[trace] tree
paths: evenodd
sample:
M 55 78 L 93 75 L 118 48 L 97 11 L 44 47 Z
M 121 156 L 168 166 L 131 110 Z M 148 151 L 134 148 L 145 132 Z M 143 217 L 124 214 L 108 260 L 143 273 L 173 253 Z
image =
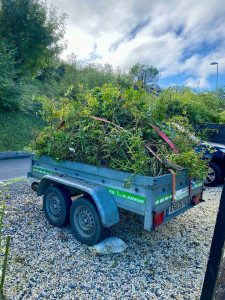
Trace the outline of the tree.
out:
M 18 107 L 18 102 L 20 95 L 21 91 L 20 86 L 18 80 L 17 72 L 13 58 L 15 54 L 15 49 L 11 49 L 7 47 L 4 41 L 0 39 L 0 110 L 3 109 L 8 110 L 12 110 Z
M 221 110 L 225 110 L 225 86 L 220 86 L 218 89 L 217 94 L 219 98 L 220 102 Z
M 130 75 L 131 74 L 126 73 L 121 71 L 119 67 L 117 67 L 115 74 L 117 83 L 117 87 L 118 86 L 122 89 L 127 89 L 132 86 L 132 79 Z
M 52 58 L 60 53 L 63 47 L 60 43 L 64 35 L 65 21 L 65 14 L 58 16 L 56 8 L 52 6 L 48 9 L 47 4 L 38 0 L 0 0 L 0 35 L 8 45 L 15 47 L 15 57 L 16 67 L 21 70 L 21 75 L 30 74 L 33 76 L 37 75 L 39 70 L 47 65 Z
M 151 66 L 147 65 L 138 63 L 131 67 L 131 68 L 129 72 L 132 77 L 134 82 L 141 82 L 141 83 L 143 86 L 144 87 L 152 82 L 154 82 L 158 80 L 158 77 L 159 73 L 157 69 L 157 68 L 154 67 L 150 65 Z

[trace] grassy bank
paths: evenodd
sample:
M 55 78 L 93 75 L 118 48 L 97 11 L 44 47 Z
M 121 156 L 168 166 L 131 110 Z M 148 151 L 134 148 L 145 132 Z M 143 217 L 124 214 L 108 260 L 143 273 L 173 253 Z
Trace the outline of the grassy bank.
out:
M 12 112 L 1 111 L 0 114 L 0 152 L 5 151 L 12 151 L 23 150 L 24 147 L 28 146 L 33 138 L 35 138 L 40 130 L 44 127 L 44 123 L 42 119 L 37 117 L 20 111 Z

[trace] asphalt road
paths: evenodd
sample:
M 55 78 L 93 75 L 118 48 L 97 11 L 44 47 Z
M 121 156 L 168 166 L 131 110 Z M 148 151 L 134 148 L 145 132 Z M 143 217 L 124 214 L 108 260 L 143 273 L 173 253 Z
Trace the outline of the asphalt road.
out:
M 29 170 L 30 159 L 28 158 L 20 158 L 18 159 L 12 159 L 4 160 L 0 160 L 0 182 L 3 181 L 20 178 L 26 178 L 27 174 L 27 173 Z

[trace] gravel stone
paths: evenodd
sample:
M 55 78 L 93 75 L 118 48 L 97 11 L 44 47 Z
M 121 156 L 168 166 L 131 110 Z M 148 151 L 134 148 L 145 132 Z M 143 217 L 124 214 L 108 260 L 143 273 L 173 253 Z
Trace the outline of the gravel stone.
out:
M 47 295 L 48 294 L 44 291 L 43 290 L 40 294 L 40 297 L 46 297 Z
M 199 299 L 202 287 L 208 259 L 209 252 L 222 190 L 222 186 L 214 188 L 207 188 L 203 195 L 205 201 L 201 203 L 174 219 L 150 232 L 144 231 L 142 219 L 136 214 L 120 210 L 120 223 L 113 226 L 109 231 L 109 236 L 115 236 L 121 238 L 128 246 L 124 252 L 105 256 L 93 256 L 87 246 L 77 241 L 70 226 L 59 228 L 51 226 L 48 222 L 42 209 L 42 197 L 37 197 L 30 187 L 32 179 L 24 180 L 0 184 L 1 197 L 6 203 L 6 214 L 4 218 L 3 237 L 3 246 L 7 236 L 11 234 L 10 250 L 5 285 L 5 292 L 8 299 L 69 299 L 104 299 L 108 300 L 121 299 Z

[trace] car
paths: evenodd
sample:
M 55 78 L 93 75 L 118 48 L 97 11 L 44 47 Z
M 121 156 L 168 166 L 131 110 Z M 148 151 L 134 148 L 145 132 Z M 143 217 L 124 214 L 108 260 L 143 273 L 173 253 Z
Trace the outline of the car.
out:
M 214 187 L 218 185 L 223 182 L 225 175 L 225 144 L 221 144 L 209 142 L 201 142 L 199 146 L 195 148 L 197 153 L 203 152 L 203 159 L 207 159 L 209 160 L 208 167 L 208 175 L 205 180 L 204 184 L 207 186 Z
M 202 159 L 208 160 L 208 174 L 204 181 L 204 185 L 207 186 L 214 187 L 218 185 L 223 182 L 225 175 L 225 144 L 221 144 L 212 142 L 202 142 L 194 133 L 189 135 L 189 137 L 197 146 L 194 147 L 197 154 L 202 154 Z M 169 129 L 170 132 L 174 137 L 179 129 L 180 132 L 186 132 L 186 130 L 178 124 L 174 123 L 172 128 L 168 125 L 164 124 L 167 129 Z M 160 135 L 162 137 L 165 139 L 163 136 L 164 134 L 154 125 L 150 124 Z M 167 141 L 168 143 L 168 138 Z M 225 138 L 224 141 L 225 143 Z

